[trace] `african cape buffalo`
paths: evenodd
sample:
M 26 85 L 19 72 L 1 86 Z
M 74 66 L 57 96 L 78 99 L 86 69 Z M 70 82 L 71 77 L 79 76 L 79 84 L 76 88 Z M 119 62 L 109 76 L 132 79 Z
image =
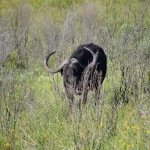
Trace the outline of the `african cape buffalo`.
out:
M 66 94 L 69 99 L 71 99 L 71 103 L 72 103 L 74 99 L 74 95 L 81 95 L 82 97 L 80 101 L 81 104 L 81 102 L 86 103 L 87 99 L 87 95 L 89 90 L 95 90 L 97 94 L 99 88 L 103 82 L 106 74 L 107 68 L 107 58 L 102 48 L 92 43 L 88 44 L 86 44 L 78 46 L 77 48 L 72 54 L 69 59 L 64 60 L 62 64 L 57 68 L 53 70 L 48 66 L 48 61 L 49 59 L 55 52 L 50 53 L 45 59 L 44 63 L 47 70 L 51 73 L 56 73 L 60 72 L 63 76 L 63 80 Z

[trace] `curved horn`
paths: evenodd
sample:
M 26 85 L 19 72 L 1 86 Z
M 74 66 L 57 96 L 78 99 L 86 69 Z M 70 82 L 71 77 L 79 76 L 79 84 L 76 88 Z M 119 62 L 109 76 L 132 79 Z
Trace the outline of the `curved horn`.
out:
M 95 65 L 98 57 L 98 50 L 95 55 L 93 52 L 93 50 L 92 52 L 89 48 L 85 47 L 84 48 L 90 52 L 91 52 L 91 53 L 93 57 L 93 62 L 92 60 L 91 65 Z
M 48 61 L 51 55 L 52 55 L 57 51 L 55 51 L 51 53 L 45 58 L 44 63 L 46 69 L 51 73 L 56 73 L 60 72 L 60 71 L 64 65 L 68 63 L 68 59 L 64 60 L 64 62 L 57 68 L 53 70 L 52 71 L 48 65 Z

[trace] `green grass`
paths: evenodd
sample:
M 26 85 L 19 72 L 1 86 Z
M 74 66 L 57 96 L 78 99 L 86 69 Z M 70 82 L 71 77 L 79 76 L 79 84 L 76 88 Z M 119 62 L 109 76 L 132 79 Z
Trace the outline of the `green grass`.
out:
M 150 134 L 149 121 L 149 116 L 145 116 L 141 118 L 139 112 L 134 104 L 130 103 L 120 107 L 116 112 L 117 118 L 117 124 L 113 122 L 116 118 L 111 113 L 112 110 L 110 102 L 108 101 L 111 96 L 104 99 L 107 101 L 104 105 L 102 118 L 100 120 L 100 116 L 99 112 L 94 110 L 90 102 L 87 106 L 84 107 L 82 111 L 82 116 L 77 109 L 74 116 L 73 123 L 72 120 L 67 101 L 63 95 L 63 86 L 59 87 L 59 93 L 63 98 L 62 100 L 57 93 L 53 88 L 53 83 L 52 76 L 47 76 L 43 74 L 39 76 L 33 75 L 33 73 L 29 73 L 26 84 L 30 86 L 27 89 L 27 94 L 30 90 L 31 95 L 26 98 L 22 101 L 19 100 L 15 94 L 15 97 L 22 106 L 24 106 L 24 109 L 20 110 L 16 119 L 16 124 L 14 130 L 13 125 L 15 120 L 11 118 L 10 126 L 3 131 L 10 133 L 6 136 L 1 135 L 1 149 L 7 149 L 8 146 L 12 149 L 71 149 L 76 147 L 75 142 L 85 142 L 81 149 L 99 149 L 99 144 L 102 139 L 101 149 L 148 149 L 149 147 Z M 107 91 L 107 85 L 110 81 L 106 79 L 104 86 Z M 13 98 L 12 106 L 9 106 L 10 109 L 15 107 L 15 103 Z M 62 82 L 61 77 L 58 77 L 58 81 L 56 85 Z M 11 117 L 13 117 L 13 110 L 11 110 Z M 24 78 L 21 73 L 20 78 Z M 113 124 L 115 124 L 115 129 L 113 129 Z M 100 136 L 105 135 L 103 138 Z M 17 91 L 14 92 L 17 94 Z

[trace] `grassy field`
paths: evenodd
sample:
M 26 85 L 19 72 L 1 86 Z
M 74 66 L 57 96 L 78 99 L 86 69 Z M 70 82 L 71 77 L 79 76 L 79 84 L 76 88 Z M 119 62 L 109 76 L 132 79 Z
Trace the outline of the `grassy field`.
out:
M 0 150 L 84 150 L 150 150 L 150 59 L 150 2 L 147 0 L 135 0 L 131 1 L 123 0 L 112 0 L 108 1 L 100 0 L 66 0 L 25 0 L 0 0 Z M 45 70 L 43 62 L 46 55 L 51 52 L 56 50 L 57 54 L 50 60 L 50 65 L 54 67 L 58 66 L 64 59 L 68 58 L 78 45 L 93 42 L 103 48 L 108 58 L 108 70 L 100 95 L 99 105 L 94 106 L 95 96 L 94 92 L 90 92 L 88 96 L 88 101 L 86 105 L 82 107 L 82 112 L 76 107 L 73 113 L 70 112 L 68 100 L 65 95 L 62 77 L 60 74 L 51 75 Z M 75 100 L 78 101 L 78 96 Z

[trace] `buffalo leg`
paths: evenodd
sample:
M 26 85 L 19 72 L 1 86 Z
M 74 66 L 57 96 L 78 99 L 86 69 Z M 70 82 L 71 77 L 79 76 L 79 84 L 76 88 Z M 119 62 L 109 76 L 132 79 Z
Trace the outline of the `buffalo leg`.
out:
M 72 111 L 74 103 L 74 96 L 67 91 L 69 90 L 66 90 L 66 95 L 69 101 L 69 106 L 71 111 Z

